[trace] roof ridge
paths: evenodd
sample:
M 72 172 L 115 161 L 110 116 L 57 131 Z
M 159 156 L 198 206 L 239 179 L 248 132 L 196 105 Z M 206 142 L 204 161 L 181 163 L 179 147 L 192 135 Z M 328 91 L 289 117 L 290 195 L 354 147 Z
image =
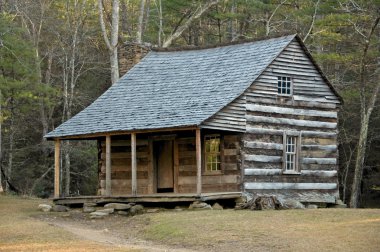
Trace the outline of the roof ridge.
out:
M 152 46 L 151 51 L 158 52 L 173 52 L 188 51 L 192 51 L 209 49 L 225 47 L 233 45 L 239 45 L 249 43 L 258 42 L 277 39 L 282 39 L 288 37 L 292 37 L 292 39 L 298 35 L 296 34 L 289 34 L 287 35 L 276 36 L 270 37 L 259 37 L 252 39 L 244 39 L 233 41 L 216 44 L 210 45 L 199 46 L 189 45 L 178 47 L 171 47 L 167 48 L 157 47 L 153 47 Z

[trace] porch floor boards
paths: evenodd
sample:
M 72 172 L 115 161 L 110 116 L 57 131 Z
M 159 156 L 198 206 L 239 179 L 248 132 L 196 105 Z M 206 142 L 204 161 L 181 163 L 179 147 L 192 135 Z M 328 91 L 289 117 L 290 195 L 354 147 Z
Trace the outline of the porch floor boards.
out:
M 242 192 L 218 192 L 216 193 L 203 193 L 200 195 L 193 193 L 186 193 L 182 194 L 172 193 L 167 193 L 147 194 L 134 196 L 130 195 L 120 196 L 82 196 L 68 197 L 54 198 L 53 201 L 55 204 L 66 205 L 73 205 L 87 203 L 105 204 L 110 203 L 158 203 L 181 202 L 206 201 L 215 200 L 236 199 L 242 196 Z

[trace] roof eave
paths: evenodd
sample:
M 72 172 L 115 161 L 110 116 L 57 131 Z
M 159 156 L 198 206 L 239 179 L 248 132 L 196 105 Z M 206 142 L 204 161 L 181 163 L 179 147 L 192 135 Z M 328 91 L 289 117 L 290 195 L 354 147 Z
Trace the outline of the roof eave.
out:
M 139 129 L 120 131 L 116 131 L 102 132 L 85 134 L 71 135 L 61 135 L 53 136 L 49 137 L 49 136 L 45 137 L 47 141 L 58 140 L 93 140 L 97 139 L 101 137 L 108 136 L 129 135 L 133 133 L 152 133 L 156 132 L 175 131 L 194 130 L 200 127 L 198 126 L 200 125 L 188 125 L 184 126 L 172 127 L 167 127 L 152 129 Z

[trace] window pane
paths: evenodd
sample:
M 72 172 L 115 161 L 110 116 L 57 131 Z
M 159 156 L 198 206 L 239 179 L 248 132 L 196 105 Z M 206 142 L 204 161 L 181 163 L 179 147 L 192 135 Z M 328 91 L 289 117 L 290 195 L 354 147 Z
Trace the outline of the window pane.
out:
M 211 163 L 207 163 L 207 170 L 210 171 L 211 169 Z
M 210 152 L 210 144 L 209 140 L 206 140 L 206 144 L 205 142 L 206 146 L 206 153 Z

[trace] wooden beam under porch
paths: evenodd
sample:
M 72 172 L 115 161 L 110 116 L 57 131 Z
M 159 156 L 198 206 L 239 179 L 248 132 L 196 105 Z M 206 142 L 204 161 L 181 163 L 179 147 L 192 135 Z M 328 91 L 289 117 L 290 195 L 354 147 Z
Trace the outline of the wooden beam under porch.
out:
M 109 203 L 161 203 L 190 202 L 199 201 L 228 200 L 233 200 L 241 197 L 243 193 L 239 192 L 219 192 L 217 193 L 203 193 L 200 195 L 196 193 L 180 194 L 168 193 L 150 194 L 134 196 L 133 195 L 123 196 L 85 196 L 69 197 L 57 198 L 53 199 L 53 203 L 61 205 L 79 205 L 85 203 L 95 203 L 101 205 Z

